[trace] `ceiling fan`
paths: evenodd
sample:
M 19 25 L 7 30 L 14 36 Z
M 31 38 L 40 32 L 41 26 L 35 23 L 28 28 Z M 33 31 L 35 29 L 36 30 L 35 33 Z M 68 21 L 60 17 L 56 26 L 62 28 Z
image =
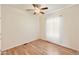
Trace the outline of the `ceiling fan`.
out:
M 26 9 L 26 11 L 34 11 L 34 15 L 37 14 L 41 14 L 39 13 L 44 14 L 45 14 L 44 11 L 45 10 L 49 8 L 47 7 L 45 7 L 41 8 L 41 4 L 33 4 L 31 5 L 35 8 L 33 9 Z

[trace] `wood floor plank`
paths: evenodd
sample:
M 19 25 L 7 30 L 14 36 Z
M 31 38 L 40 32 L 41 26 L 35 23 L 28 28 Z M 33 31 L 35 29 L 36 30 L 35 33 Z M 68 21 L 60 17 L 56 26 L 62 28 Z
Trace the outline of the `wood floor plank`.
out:
M 52 43 L 50 43 L 50 42 L 39 39 L 40 40 L 36 40 L 31 42 L 30 43 L 21 45 L 7 50 L 1 52 L 2 55 L 79 55 L 79 52 L 68 48 L 66 48 L 62 46 Z

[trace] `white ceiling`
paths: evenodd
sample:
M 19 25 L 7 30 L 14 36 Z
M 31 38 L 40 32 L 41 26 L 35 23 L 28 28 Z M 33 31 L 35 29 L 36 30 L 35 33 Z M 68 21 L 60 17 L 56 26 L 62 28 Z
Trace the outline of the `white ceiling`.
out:
M 44 12 L 48 13 L 49 13 L 49 12 L 57 10 L 63 8 L 67 6 L 70 6 L 70 4 L 42 4 L 41 3 L 42 7 L 47 6 L 48 8 L 49 9 Z M 26 9 L 33 9 L 33 8 L 32 4 L 16 4 L 14 5 L 9 5 L 11 6 L 22 10 L 26 11 Z M 29 12 L 30 12 L 30 11 L 29 10 Z

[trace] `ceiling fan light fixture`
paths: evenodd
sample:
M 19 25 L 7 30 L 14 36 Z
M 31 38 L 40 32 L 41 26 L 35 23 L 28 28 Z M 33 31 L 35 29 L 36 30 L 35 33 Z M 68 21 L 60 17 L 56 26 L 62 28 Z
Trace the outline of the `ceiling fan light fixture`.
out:
M 33 15 L 34 13 L 34 15 L 37 14 L 45 14 L 44 11 L 45 10 L 49 8 L 47 7 L 43 7 L 42 9 L 40 4 L 32 4 L 34 8 L 35 9 L 26 9 L 29 11 L 34 11 Z
M 35 12 L 39 14 L 41 10 L 40 9 L 36 7 L 34 11 Z

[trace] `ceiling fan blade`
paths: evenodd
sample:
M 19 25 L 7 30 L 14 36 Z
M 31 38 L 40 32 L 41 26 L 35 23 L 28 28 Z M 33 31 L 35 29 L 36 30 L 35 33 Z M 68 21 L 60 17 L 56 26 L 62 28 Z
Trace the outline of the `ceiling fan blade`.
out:
M 33 4 L 32 3 L 33 7 L 37 7 L 38 8 L 42 6 L 39 4 Z
M 34 8 L 35 6 L 36 8 L 36 4 L 32 4 Z
M 35 9 L 26 9 L 26 11 L 33 11 Z
M 37 12 L 34 12 L 34 16 L 36 13 Z
M 40 12 L 42 14 L 46 14 L 44 12 Z
M 45 8 L 41 8 L 41 10 L 44 10 L 49 8 L 47 7 L 43 7 Z

